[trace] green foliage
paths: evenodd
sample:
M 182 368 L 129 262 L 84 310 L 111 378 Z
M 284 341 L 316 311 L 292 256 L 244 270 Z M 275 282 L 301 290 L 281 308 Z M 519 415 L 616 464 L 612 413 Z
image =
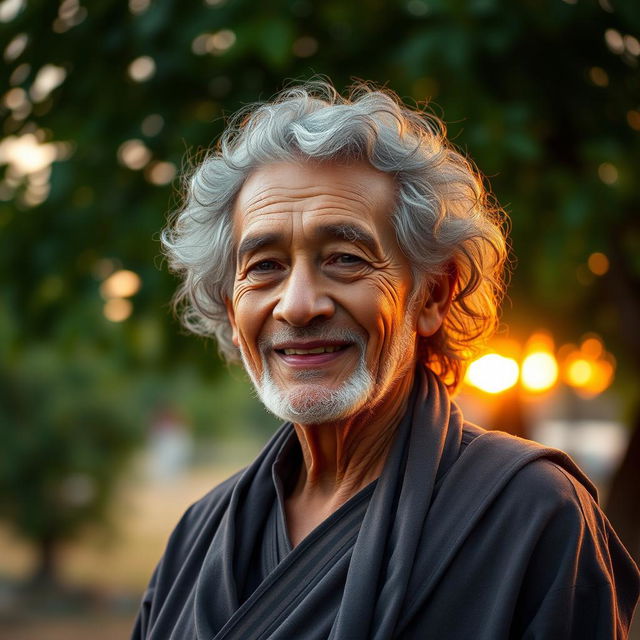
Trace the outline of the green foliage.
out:
M 95 361 L 87 357 L 66 359 L 50 347 L 32 347 L 22 353 L 18 362 L 4 362 L 0 370 L 0 422 L 3 426 L 2 445 L 4 455 L 0 461 L 0 517 L 7 518 L 20 533 L 33 540 L 60 540 L 75 534 L 82 525 L 102 518 L 122 466 L 141 439 L 140 418 L 133 409 L 129 391 L 104 359 Z
M 118 150 L 127 139 L 142 139 L 156 161 L 169 161 L 180 167 L 186 151 L 210 145 L 222 129 L 224 116 L 249 101 L 269 96 L 286 81 L 324 72 L 342 89 L 356 76 L 386 84 L 411 101 L 434 100 L 449 122 L 452 136 L 493 180 L 496 192 L 513 216 L 513 243 L 520 262 L 512 292 L 519 305 L 544 311 L 552 323 L 590 298 L 595 288 L 579 284 L 574 273 L 593 250 L 613 251 L 612 235 L 626 236 L 639 202 L 633 174 L 640 153 L 637 130 L 629 126 L 628 113 L 638 109 L 637 52 L 624 46 L 624 37 L 637 37 L 640 19 L 632 3 L 509 2 L 505 0 L 377 2 L 337 2 L 281 1 L 260 5 L 239 0 L 180 3 L 170 0 L 128 3 L 104 0 L 87 5 L 85 18 L 74 26 L 74 4 L 31 1 L 9 25 L 14 34 L 27 33 L 29 44 L 4 70 L 4 84 L 29 90 L 39 68 L 49 63 L 65 68 L 67 78 L 24 119 L 13 119 L 7 109 L 3 127 L 6 136 L 38 126 L 50 140 L 72 141 L 73 156 L 54 165 L 49 198 L 42 205 L 19 212 L 6 203 L 0 211 L 6 232 L 1 246 L 3 267 L 21 265 L 22 281 L 9 284 L 12 305 L 27 310 L 25 331 L 51 332 L 69 307 L 96 301 L 95 263 L 106 256 L 142 274 L 145 285 L 140 301 L 144 309 L 157 309 L 165 302 L 174 283 L 152 266 L 159 247 L 154 239 L 172 200 L 171 186 L 150 184 L 150 169 L 135 172 L 118 162 Z M 139 56 L 151 56 L 156 71 L 147 81 L 135 82 L 128 73 L 130 63 Z M 184 345 L 169 327 L 165 353 L 183 353 Z M 613 166 L 618 179 L 605 185 L 597 171 L 607 163 Z M 606 46 L 606 30 L 614 30 L 623 41 L 621 52 Z M 17 67 L 30 65 L 19 83 L 10 80 Z M 159 116 L 157 131 L 142 125 L 150 115 Z M 196 41 L 200 35 L 227 33 L 218 41 Z M 197 349 L 187 348 L 189 359 Z

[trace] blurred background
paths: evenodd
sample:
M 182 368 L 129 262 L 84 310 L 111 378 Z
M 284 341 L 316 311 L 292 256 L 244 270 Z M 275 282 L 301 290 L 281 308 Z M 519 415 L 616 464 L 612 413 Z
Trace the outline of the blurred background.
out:
M 140 595 L 177 519 L 187 506 L 256 453 L 277 424 L 258 405 L 243 374 L 220 363 L 215 344 L 185 335 L 171 315 L 170 299 L 176 284 L 160 257 L 158 234 L 169 211 L 180 205 L 180 172 L 214 142 L 229 115 L 247 103 L 268 98 L 287 83 L 325 73 L 341 91 L 356 77 L 392 88 L 410 105 L 429 107 L 446 121 L 452 141 L 472 157 L 511 218 L 514 271 L 499 336 L 470 368 L 460 400 L 469 419 L 569 450 L 597 482 L 606 511 L 637 561 L 640 551 L 640 151 L 640 4 L 631 0 L 324 0 L 274 0 L 262 3 L 239 0 L 1 0 L 0 5 L 0 399 L 0 636 L 12 639 L 128 638 Z

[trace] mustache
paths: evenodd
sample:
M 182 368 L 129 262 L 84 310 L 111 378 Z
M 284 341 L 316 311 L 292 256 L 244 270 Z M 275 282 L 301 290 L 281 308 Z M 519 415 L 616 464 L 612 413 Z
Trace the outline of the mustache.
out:
M 281 328 L 268 336 L 262 337 L 258 340 L 258 344 L 260 351 L 264 354 L 272 350 L 276 345 L 289 342 L 302 341 L 336 341 L 354 343 L 363 351 L 366 345 L 366 335 L 362 332 L 346 328 L 334 328 L 322 326 L 317 326 L 299 327 L 292 326 Z

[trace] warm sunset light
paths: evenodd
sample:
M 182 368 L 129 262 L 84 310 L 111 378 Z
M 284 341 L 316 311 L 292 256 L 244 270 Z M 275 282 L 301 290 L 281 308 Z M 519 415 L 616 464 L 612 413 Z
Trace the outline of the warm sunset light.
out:
M 539 330 L 532 334 L 527 341 L 525 347 L 525 352 L 529 354 L 536 352 L 544 352 L 553 353 L 555 346 L 554 340 L 551 334 L 547 331 L 543 330 Z
M 509 337 L 499 336 L 492 339 L 489 346 L 489 350 L 508 358 L 519 360 L 522 352 L 522 344 L 515 339 Z
M 611 354 L 607 352 L 600 336 L 594 333 L 584 335 L 579 346 L 572 344 L 566 344 L 556 351 L 554 337 L 547 330 L 539 330 L 531 335 L 521 347 L 514 339 L 501 338 L 490 343 L 492 351 L 475 360 L 469 365 L 465 378 L 465 384 L 487 393 L 498 394 L 511 388 L 520 381 L 524 391 L 531 393 L 543 393 L 552 389 L 560 379 L 581 395 L 591 397 L 600 394 L 611 385 L 615 372 L 615 360 Z
M 555 345 L 552 335 L 548 331 L 540 330 L 531 335 L 526 343 L 524 351 L 525 355 L 521 364 L 521 381 L 524 388 L 529 392 L 540 393 L 552 389 L 558 378 L 558 364 L 554 355 Z
M 572 386 L 579 387 L 584 387 L 587 385 L 594 374 L 594 367 L 592 363 L 582 358 L 578 357 L 570 362 L 567 367 L 567 380 Z
M 472 362 L 468 367 L 465 380 L 469 384 L 485 392 L 495 394 L 500 393 L 514 386 L 518 380 L 519 370 L 518 364 L 514 359 L 505 357 L 495 353 L 491 353 L 483 356 Z
M 541 351 L 532 353 L 526 356 L 522 363 L 521 371 L 522 383 L 525 388 L 529 391 L 536 392 L 542 392 L 548 390 L 554 385 L 558 378 L 558 366 L 555 358 L 552 353 L 545 351 Z
M 604 353 L 604 346 L 600 338 L 594 335 L 590 335 L 590 336 L 584 339 L 580 347 L 580 351 L 591 358 L 596 359 L 600 358 Z
M 564 378 L 566 383 L 575 388 L 578 393 L 587 396 L 594 396 L 600 394 L 610 386 L 613 380 L 615 371 L 615 361 L 612 355 L 605 351 L 602 341 L 597 335 L 589 334 L 578 348 L 568 346 L 562 349 L 566 354 L 564 360 Z
M 568 364 L 566 373 L 567 381 L 570 385 L 575 387 L 581 394 L 589 396 L 597 395 L 607 389 L 612 382 L 615 368 L 613 362 L 609 360 L 602 360 L 592 361 L 582 358 L 577 358 Z

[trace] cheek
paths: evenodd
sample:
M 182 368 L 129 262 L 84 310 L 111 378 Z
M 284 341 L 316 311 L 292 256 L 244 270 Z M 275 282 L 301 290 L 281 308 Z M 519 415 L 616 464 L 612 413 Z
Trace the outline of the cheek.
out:
M 393 327 L 404 321 L 404 317 L 407 311 L 407 297 L 408 291 L 407 286 L 403 281 L 390 278 L 380 277 L 373 282 L 370 291 L 372 305 L 375 305 L 379 314 L 383 318 L 386 325 Z
M 368 349 L 373 356 L 383 358 L 385 349 L 405 321 L 407 288 L 403 282 L 393 282 L 386 278 L 371 279 L 358 293 L 352 291 L 347 303 L 358 323 L 364 328 L 368 335 Z
M 253 354 L 258 354 L 257 342 L 261 328 L 264 322 L 265 317 L 260 308 L 251 291 L 245 288 L 235 288 L 233 296 L 233 304 L 238 345 L 236 345 L 242 348 L 246 355 Z

